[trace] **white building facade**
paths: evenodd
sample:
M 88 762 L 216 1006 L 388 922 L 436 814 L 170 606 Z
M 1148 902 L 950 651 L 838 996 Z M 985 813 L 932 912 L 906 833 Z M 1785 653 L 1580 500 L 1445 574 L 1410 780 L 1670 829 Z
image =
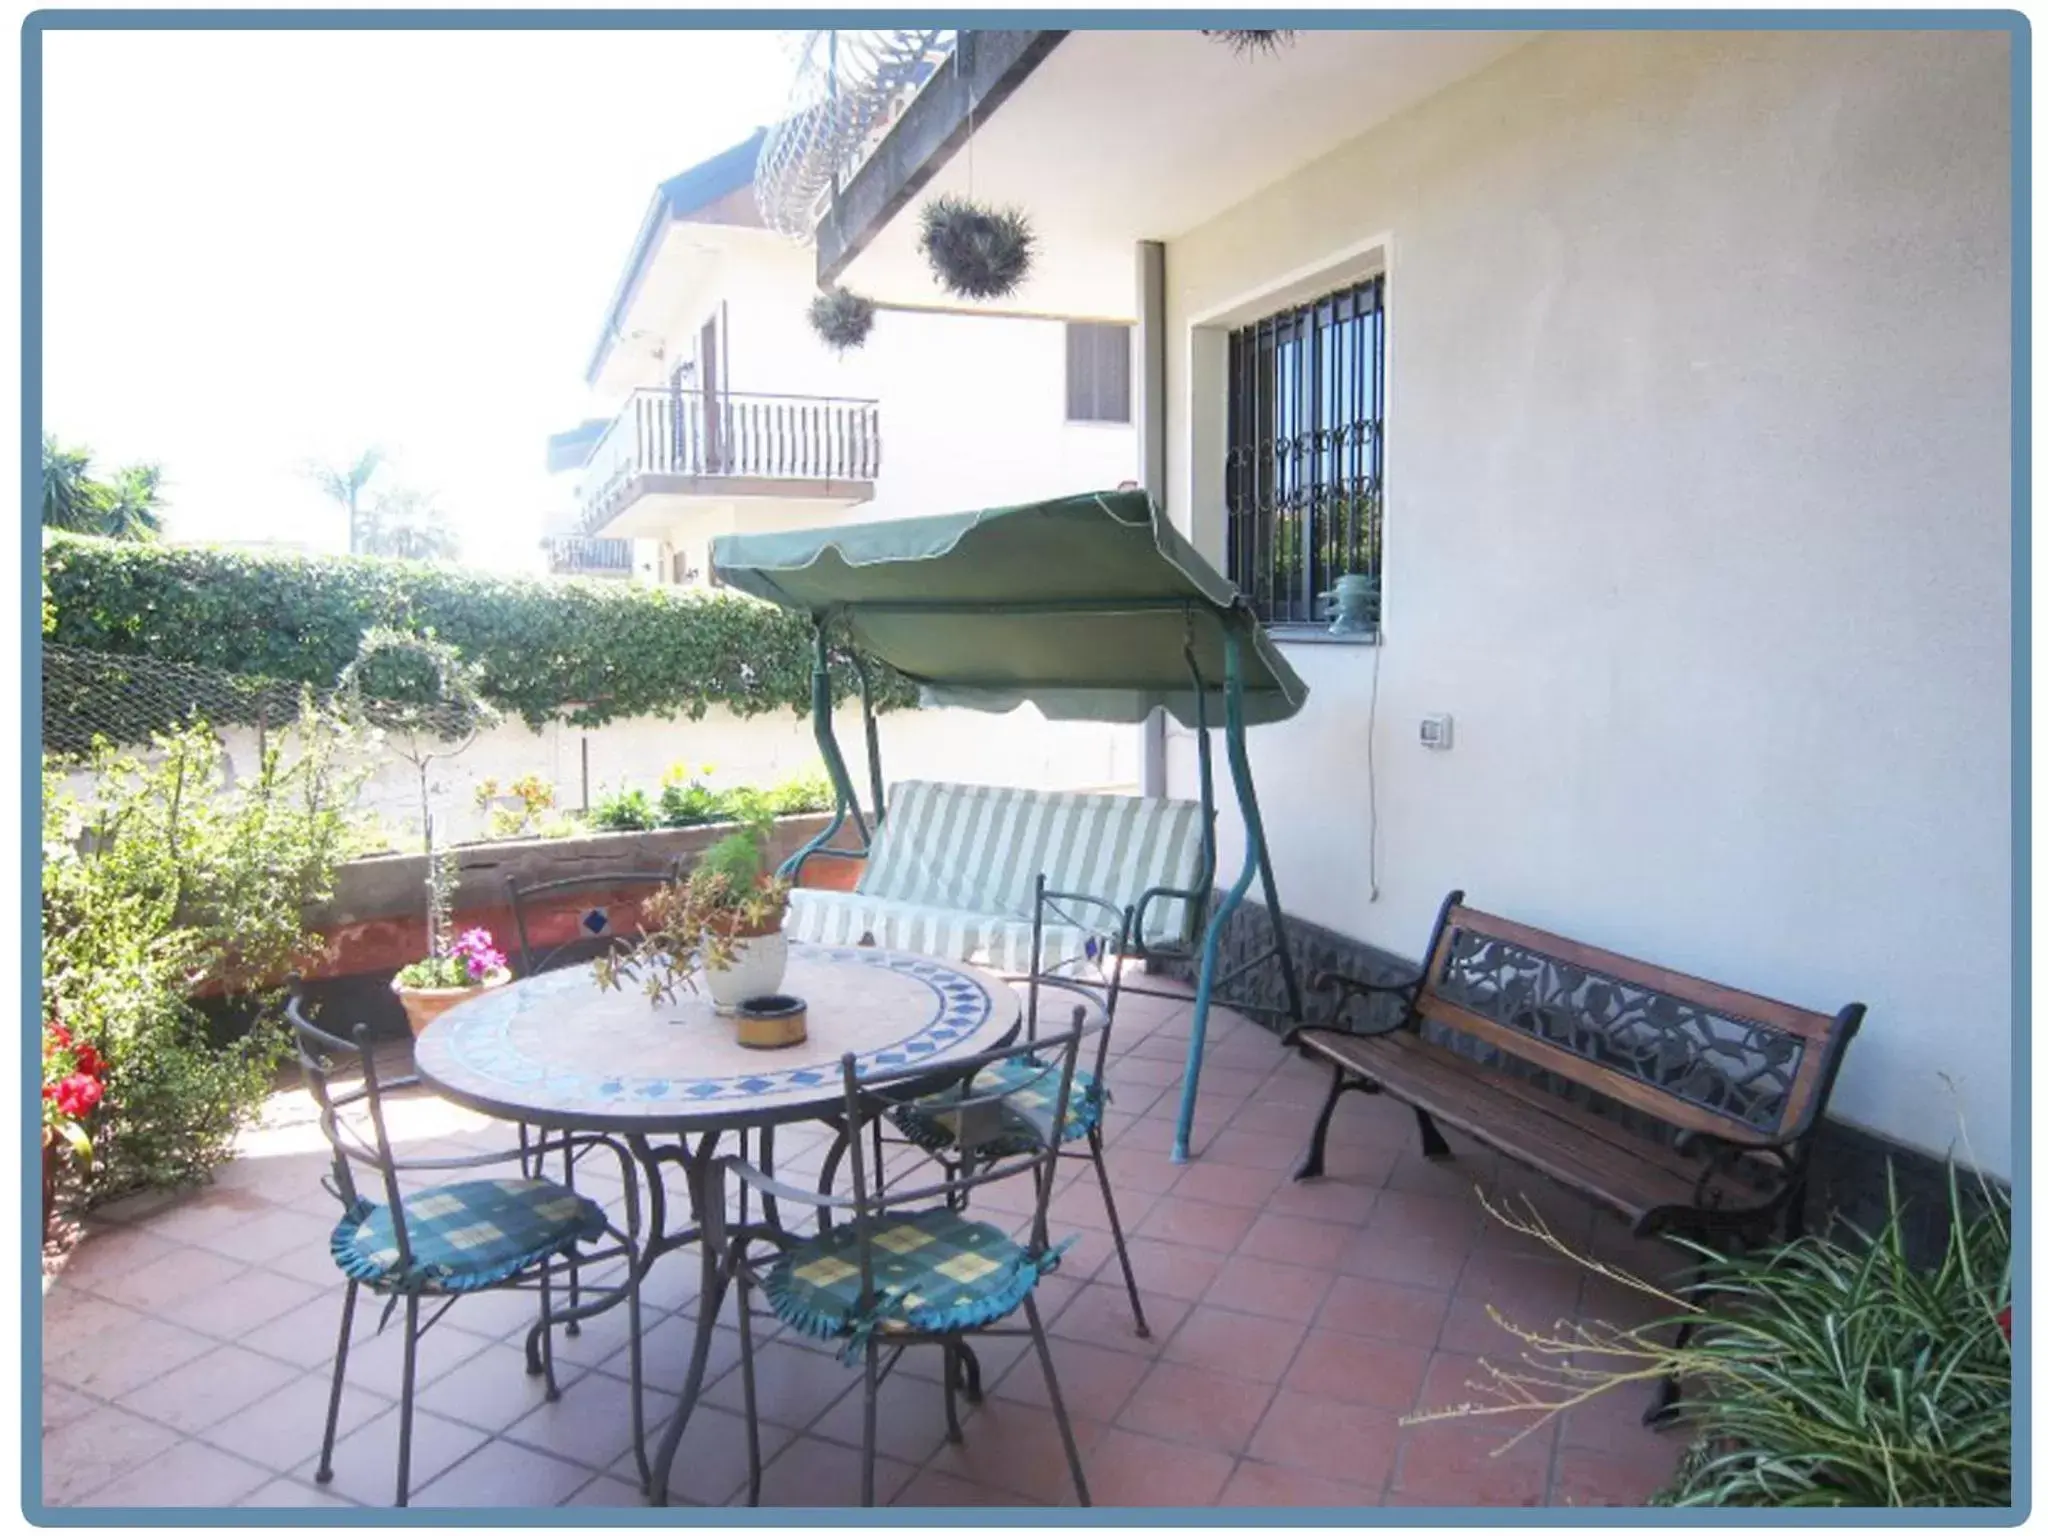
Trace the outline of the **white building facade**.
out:
M 1417 958 L 1444 893 L 1592 943 L 1827 1012 L 1855 999 L 1870 1007 L 1833 1099 L 1836 1120 L 1902 1147 L 2010 1174 L 2014 1158 L 2013 707 L 2012 34 L 1966 31 L 1302 32 L 1273 51 L 1240 55 L 1195 32 L 968 33 L 947 81 L 971 102 L 975 187 L 1033 215 L 1047 291 L 1140 328 L 1135 394 L 1142 479 L 1180 527 L 1255 599 L 1313 693 L 1299 717 L 1250 737 L 1282 899 L 1292 917 L 1389 955 Z M 886 300 L 916 291 L 916 208 L 967 175 L 934 99 L 847 183 L 819 246 L 819 274 Z M 1376 633 L 1333 638 L 1320 599 L 1346 574 L 1376 583 Z M 1191 743 L 1161 731 L 1151 789 L 1192 792 Z M 1000 504 L 1040 493 L 1023 473 L 978 498 Z M 909 196 L 887 195 L 921 142 Z M 1224 811 L 1227 872 L 1239 830 Z
M 763 226 L 752 181 L 762 133 L 658 188 L 626 264 L 586 372 L 600 429 L 561 434 L 550 461 L 568 481 L 566 515 L 551 544 L 556 570 L 629 570 L 634 578 L 687 587 L 709 582 L 709 543 L 716 535 L 958 511 L 1000 502 L 1112 487 L 1138 474 L 1131 416 L 1131 319 L 1041 308 L 1024 315 L 954 305 L 931 283 L 881 309 L 863 346 L 836 352 L 813 332 L 806 313 L 818 289 L 813 251 Z M 1069 356 L 1121 359 L 1104 380 L 1074 378 Z

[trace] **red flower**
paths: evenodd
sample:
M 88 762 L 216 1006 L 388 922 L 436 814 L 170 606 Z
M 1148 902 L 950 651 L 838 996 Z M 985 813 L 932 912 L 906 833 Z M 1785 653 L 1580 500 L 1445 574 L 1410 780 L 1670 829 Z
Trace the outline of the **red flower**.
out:
M 2011 1337 L 2011 1308 L 2008 1304 L 1998 1315 L 1997 1321 L 2005 1337 L 2010 1341 Z
M 55 1098 L 59 1111 L 70 1119 L 83 1119 L 98 1105 L 105 1091 L 97 1080 L 80 1072 L 67 1077 L 56 1085 Z
M 46 1023 L 46 1032 L 58 1048 L 68 1049 L 73 1045 L 73 1039 L 70 1033 L 62 1024 L 53 1020 Z M 49 1052 L 50 1046 L 46 1041 L 45 1052 Z
M 91 1044 L 76 1046 L 74 1057 L 78 1072 L 96 1079 L 104 1076 L 106 1065 L 105 1060 Z

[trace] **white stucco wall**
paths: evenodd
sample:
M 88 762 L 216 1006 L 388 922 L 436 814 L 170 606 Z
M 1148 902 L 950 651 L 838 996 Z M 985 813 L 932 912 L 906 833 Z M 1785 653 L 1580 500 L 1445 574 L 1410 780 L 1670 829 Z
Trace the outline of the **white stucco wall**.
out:
M 1222 322 L 1278 307 L 1283 278 L 1319 292 L 1364 262 L 1385 261 L 1389 294 L 1386 645 L 1289 648 L 1314 693 L 1301 717 L 1251 738 L 1284 903 L 1308 919 L 1414 957 L 1444 892 L 1586 940 L 1815 1008 L 1870 1005 L 1833 1102 L 1837 1115 L 1934 1152 L 1956 1146 L 1997 1172 L 2011 1171 L 2009 53 L 1997 34 L 1612 34 L 1552 35 L 1474 76 L 1168 245 L 1170 507 L 1206 550 L 1221 553 L 1220 390 L 1197 319 Z M 1417 744 L 1419 716 L 1454 716 L 1450 752 Z M 1379 898 L 1368 898 L 1369 803 L 1377 802 Z M 1169 750 L 1176 792 L 1192 787 L 1192 751 L 1184 739 Z

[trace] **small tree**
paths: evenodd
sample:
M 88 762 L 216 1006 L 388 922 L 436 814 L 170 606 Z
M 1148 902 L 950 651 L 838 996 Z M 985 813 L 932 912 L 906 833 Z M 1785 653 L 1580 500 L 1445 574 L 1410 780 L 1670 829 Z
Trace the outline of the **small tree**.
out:
M 349 461 L 334 466 L 310 461 L 304 471 L 325 496 L 339 504 L 346 512 L 350 553 L 361 553 L 367 507 L 364 497 L 369 484 L 386 461 L 382 450 L 374 446 L 365 449 Z
M 77 533 L 133 540 L 154 540 L 162 535 L 162 470 L 154 464 L 136 464 L 119 469 L 111 482 L 99 480 L 91 473 L 92 450 L 81 447 L 62 447 L 54 435 L 45 435 L 42 446 L 43 489 L 42 520 L 44 526 Z

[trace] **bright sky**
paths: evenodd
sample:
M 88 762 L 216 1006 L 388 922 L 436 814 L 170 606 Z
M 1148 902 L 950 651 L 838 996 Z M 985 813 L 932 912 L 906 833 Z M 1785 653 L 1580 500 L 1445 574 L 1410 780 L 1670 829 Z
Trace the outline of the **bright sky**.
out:
M 307 459 L 345 460 L 372 443 L 392 454 L 396 479 L 437 492 L 462 538 L 467 563 L 538 570 L 541 525 L 569 488 L 545 473 L 545 437 L 602 411 L 581 376 L 655 183 L 737 142 L 779 113 L 794 69 L 785 34 L 676 32 L 58 32 L 45 35 L 44 423 L 65 441 L 90 446 L 100 469 L 151 459 L 165 470 L 174 539 L 292 539 L 345 549 L 343 517 L 300 473 Z

